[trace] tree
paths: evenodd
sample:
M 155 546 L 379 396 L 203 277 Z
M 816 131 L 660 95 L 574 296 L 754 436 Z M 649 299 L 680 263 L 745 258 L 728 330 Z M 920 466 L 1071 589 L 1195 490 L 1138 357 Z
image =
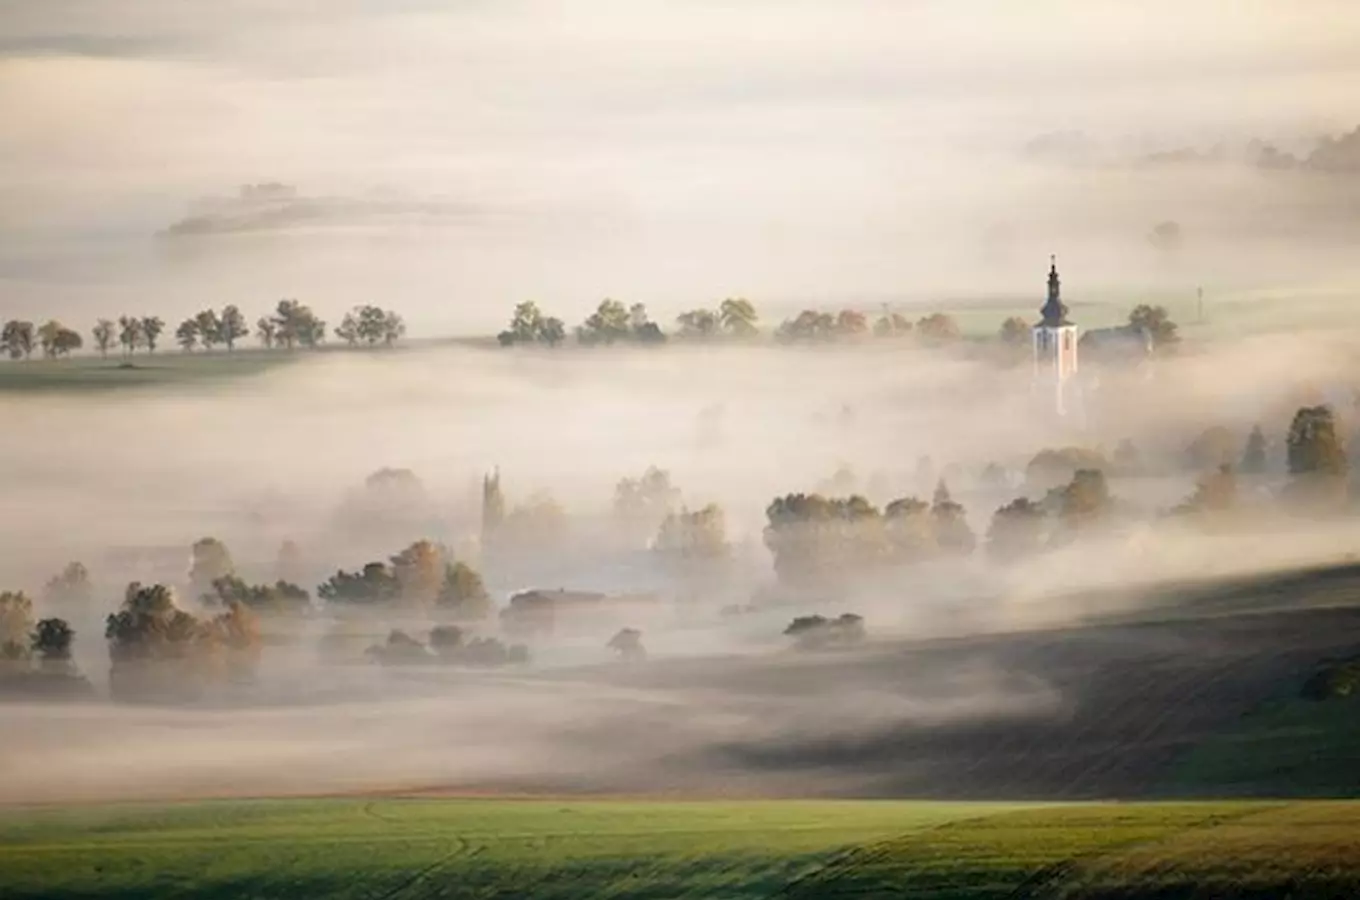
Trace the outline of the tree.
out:
M 1151 336 L 1154 350 L 1161 351 L 1169 349 L 1179 342 L 1178 326 L 1170 320 L 1166 307 L 1141 304 L 1129 314 L 1129 327 L 1146 331 Z
M 81 562 L 73 561 L 65 566 L 62 571 L 47 582 L 44 588 L 44 600 L 48 602 L 85 606 L 89 603 L 92 593 L 88 570 Z
M 1071 482 L 1057 494 L 1059 515 L 1064 525 L 1074 532 L 1103 518 L 1112 508 L 1113 503 L 1103 471 L 1096 469 L 1082 469 L 1075 473 Z
M 204 537 L 193 544 L 191 550 L 191 566 L 188 577 L 195 596 L 206 593 L 217 579 L 234 575 L 234 564 L 227 548 L 220 540 L 212 537 Z
M 1289 472 L 1294 477 L 1289 487 L 1289 497 L 1310 505 L 1333 505 L 1344 499 L 1349 462 L 1343 445 L 1337 431 L 1334 413 L 1328 405 L 1299 408 L 1292 422 L 1287 439 L 1287 457 Z
M 205 349 L 211 350 L 213 346 L 223 342 L 222 322 L 215 310 L 205 309 L 195 315 L 194 320 L 197 325 L 199 340 Z
M 310 594 L 297 584 L 278 579 L 273 585 L 250 585 L 236 575 L 226 575 L 212 581 L 211 591 L 200 598 L 206 605 L 218 605 L 230 610 L 232 604 L 240 604 L 254 612 L 262 613 L 296 615 L 307 612 L 311 607 Z
M 37 655 L 44 670 L 74 674 L 71 650 L 76 633 L 65 620 L 60 618 L 46 618 L 37 622 L 30 636 L 30 648 L 33 654 Z
M 856 310 L 844 309 L 837 314 L 835 330 L 839 334 L 845 336 L 860 336 L 865 334 L 869 331 L 867 319 L 863 313 Z
M 810 310 L 804 310 L 795 318 L 782 323 L 776 332 L 776 338 L 782 342 L 805 341 L 824 341 L 833 337 L 835 333 L 836 319 L 831 314 Z
M 218 337 L 220 342 L 226 345 L 229 352 L 233 351 L 235 344 L 239 339 L 248 335 L 249 329 L 244 316 L 238 307 L 234 305 L 227 305 L 223 310 L 218 323 Z
M 298 346 L 308 347 L 313 349 L 324 340 L 325 322 L 317 318 L 310 308 L 294 299 L 279 300 L 273 320 L 275 344 L 291 350 Z
M 325 322 L 311 313 L 310 309 L 306 309 L 306 315 L 301 321 L 298 336 L 298 341 L 302 346 L 312 350 L 316 349 L 325 341 Z
M 929 558 L 938 552 L 936 521 L 931 517 L 931 505 L 915 497 L 906 497 L 893 500 L 883 509 L 884 528 L 893 561 L 909 563 Z
M 381 665 L 413 665 L 427 663 L 432 659 L 424 644 L 402 631 L 393 629 L 390 633 L 385 644 L 370 647 L 366 654 Z
M 873 331 L 876 337 L 885 338 L 908 334 L 914 330 L 914 324 L 905 316 L 896 312 L 885 312 L 875 323 Z
M 536 303 L 532 301 L 524 301 L 515 306 L 509 328 L 498 335 L 499 342 L 504 346 L 532 343 L 538 340 L 543 326 L 543 317 Z
M 629 311 L 621 302 L 611 299 L 605 299 L 599 305 L 596 311 L 589 316 L 577 332 L 579 343 L 591 345 L 602 343 L 608 345 L 627 339 L 633 334 L 633 321 Z
M 640 343 L 660 343 L 665 341 L 666 337 L 657 324 L 650 320 L 644 304 L 638 303 L 629 308 L 629 325 L 631 338 Z
M 1216 471 L 1207 474 L 1198 481 L 1194 493 L 1173 511 L 1179 514 L 1216 514 L 1231 511 L 1237 505 L 1238 493 L 1236 477 L 1232 466 L 1226 463 L 1219 466 Z
M 961 332 L 957 323 L 951 316 L 941 313 L 934 313 L 920 319 L 916 325 L 916 333 L 929 344 L 942 344 L 954 342 L 960 338 Z
M 527 663 L 529 659 L 528 648 L 522 645 L 505 645 L 493 638 L 471 638 L 459 626 L 436 626 L 429 634 L 429 646 L 439 661 L 443 663 L 482 668 L 493 668 Z
M 142 317 L 141 325 L 142 340 L 150 353 L 154 353 L 160 336 L 164 329 L 164 323 L 162 319 L 156 316 Z
M 438 598 L 444 583 L 446 565 L 444 551 L 431 541 L 421 540 L 412 544 L 390 559 L 392 572 L 398 582 L 400 595 L 405 603 L 422 607 L 432 606 Z
M 382 562 L 369 562 L 359 572 L 349 573 L 341 570 L 318 587 L 318 595 L 329 603 L 345 605 L 381 605 L 393 603 L 401 596 L 401 584 L 387 564 Z
M 144 343 L 144 338 L 142 321 L 139 317 L 123 315 L 119 317 L 118 322 L 119 329 L 118 336 L 119 342 L 123 349 L 124 356 L 134 354 L 136 349 Z
M 112 345 L 115 337 L 115 324 L 112 320 L 100 318 L 92 330 L 92 335 L 95 341 L 95 345 L 102 357 L 106 357 L 109 349 Z
M 676 322 L 680 329 L 681 337 L 701 340 L 710 338 L 717 333 L 720 325 L 719 315 L 710 310 L 702 308 L 683 312 L 677 316 Z
M 614 635 L 607 643 L 606 648 L 617 653 L 624 662 L 639 662 L 646 659 L 647 653 L 641 641 L 642 634 L 639 630 L 631 628 L 623 628 Z
M 680 560 L 710 560 L 725 557 L 729 551 L 726 537 L 724 512 L 718 504 L 710 504 L 698 510 L 690 511 L 687 507 L 676 513 L 669 513 L 661 523 L 653 548 L 660 554 Z
M 346 343 L 346 345 L 352 348 L 356 346 L 360 338 L 359 323 L 358 319 L 354 312 L 350 311 L 343 316 L 340 325 L 335 328 L 335 335 Z
M 623 478 L 616 484 L 613 506 L 615 516 L 631 527 L 655 528 L 656 524 L 672 511 L 679 498 L 679 492 L 671 483 L 669 472 L 651 465 L 639 478 Z
M 106 618 L 105 633 L 111 659 L 110 688 L 115 697 L 126 698 L 158 697 L 185 698 L 195 696 L 214 673 L 216 658 L 214 633 L 208 625 L 177 606 L 173 592 L 164 585 L 145 586 L 135 582 L 129 585 L 120 609 Z
M 35 340 L 35 329 L 32 322 L 17 320 L 9 320 L 0 331 L 0 347 L 13 359 L 28 358 L 32 352 Z
M 1030 339 L 1031 330 L 1028 324 L 1022 319 L 1018 317 L 1009 317 L 1002 324 L 999 331 L 999 338 L 1004 345 L 1018 348 L 1028 346 Z
M 63 327 L 57 320 L 50 320 L 36 329 L 37 340 L 44 357 L 51 358 L 55 355 L 56 334 Z
M 1244 474 L 1253 475 L 1265 474 L 1267 467 L 1267 443 L 1263 432 L 1260 426 L 1256 424 L 1248 436 L 1241 460 L 1240 469 Z
M 728 298 L 723 300 L 719 307 L 718 316 L 723 331 L 734 337 L 743 338 L 753 337 L 758 331 L 758 316 L 751 302 L 744 298 Z
M 1292 421 L 1287 440 L 1287 460 L 1290 473 L 1296 476 L 1322 475 L 1327 476 L 1344 476 L 1348 469 L 1348 461 L 1336 428 L 1334 413 L 1328 405 L 1300 408 Z
M 382 337 L 385 345 L 390 347 L 406 335 L 406 326 L 402 317 L 394 311 L 389 310 L 384 313 L 382 328 Z
M 49 320 L 37 329 L 37 337 L 44 357 L 52 358 L 69 354 L 73 350 L 78 349 L 82 346 L 83 342 L 79 334 L 66 327 L 56 320 Z
M 225 657 L 225 674 L 233 680 L 240 681 L 248 680 L 252 677 L 261 653 L 261 634 L 258 617 L 246 604 L 238 601 L 231 601 L 226 604 L 226 610 L 215 617 L 208 624 L 208 641 L 221 646 Z
M 371 305 L 366 305 L 355 308 L 354 313 L 356 317 L 356 328 L 359 338 L 372 347 L 384 338 L 386 313 L 381 308 Z
M 863 497 L 856 495 L 844 498 L 828 498 L 818 494 L 791 494 L 776 498 L 766 509 L 767 525 L 764 531 L 765 544 L 774 557 L 775 570 L 781 579 L 795 581 L 836 576 L 891 559 L 892 548 L 881 512 Z
M 784 635 L 794 638 L 796 647 L 803 650 L 819 650 L 851 647 L 862 643 L 866 636 L 862 616 L 846 613 L 834 619 L 828 619 L 820 615 L 797 617 L 784 630 Z
M 0 591 L 0 645 L 14 644 L 27 650 L 29 643 L 29 634 L 33 624 L 33 602 L 23 591 Z
M 181 347 L 184 352 L 192 352 L 194 348 L 198 344 L 200 337 L 199 325 L 195 318 L 190 318 L 181 322 L 177 327 L 175 334 L 176 341 Z
M 441 625 L 433 628 L 430 632 L 428 642 L 430 649 L 441 659 L 449 660 L 456 656 L 465 645 L 466 635 L 462 628 L 452 625 Z
M 1019 498 L 995 511 L 988 534 L 988 553 L 1001 561 L 1010 561 L 1033 555 L 1041 551 L 1047 539 L 1047 518 L 1041 505 L 1026 498 Z
M 555 347 L 565 340 L 566 333 L 565 324 L 559 317 L 547 317 L 542 320 L 538 333 L 539 340 L 551 347 Z
M 976 543 L 975 537 L 967 522 L 966 513 L 963 506 L 953 501 L 945 481 L 941 479 L 937 486 L 931 507 L 931 515 L 934 525 L 936 543 L 941 551 L 953 554 L 966 555 L 972 552 Z
M 267 349 L 271 349 L 275 346 L 277 330 L 277 325 L 274 319 L 267 316 L 262 316 L 257 320 L 256 327 L 256 335 L 262 346 Z
M 493 605 L 480 574 L 462 561 L 445 566 L 443 579 L 436 601 L 437 606 L 450 612 L 458 619 L 468 621 L 485 619 L 491 614 Z

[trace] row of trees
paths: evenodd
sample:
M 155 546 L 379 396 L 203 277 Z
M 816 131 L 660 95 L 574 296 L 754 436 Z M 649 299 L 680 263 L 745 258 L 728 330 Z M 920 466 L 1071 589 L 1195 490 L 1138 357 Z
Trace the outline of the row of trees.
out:
M 429 540 L 419 540 L 387 559 L 370 562 L 355 571 L 339 570 L 316 588 L 321 600 L 344 607 L 401 607 L 413 610 L 439 611 L 449 617 L 468 621 L 484 619 L 491 614 L 491 600 L 480 574 L 466 563 L 454 560 L 450 550 Z M 301 613 L 313 607 L 311 594 L 295 583 L 281 579 L 272 584 L 250 585 L 238 576 L 228 548 L 216 538 L 206 537 L 192 544 L 189 578 L 190 589 L 205 605 L 227 607 L 237 603 L 257 612 L 280 613 Z M 298 553 L 296 546 L 286 543 L 280 553 L 280 571 L 295 567 L 287 562 Z
M 822 342 L 869 336 L 888 338 L 912 335 L 929 344 L 943 344 L 959 340 L 963 334 L 957 321 L 946 313 L 934 313 L 913 321 L 900 313 L 887 311 L 874 320 L 859 310 L 845 309 L 835 312 L 807 309 L 780 324 L 773 335 L 781 343 Z M 608 298 L 574 331 L 578 342 L 585 345 L 624 343 L 658 343 L 668 338 L 650 318 L 644 304 L 626 305 Z M 759 316 L 749 300 L 729 297 L 715 309 L 700 308 L 683 312 L 676 318 L 675 338 L 690 341 L 754 338 L 759 332 Z M 565 341 L 568 333 L 562 319 L 544 315 L 534 301 L 517 304 L 508 328 L 497 335 L 502 346 L 541 344 L 552 348 Z M 1139 305 L 1130 314 L 1126 328 L 1147 332 L 1158 351 L 1167 349 L 1179 342 L 1177 327 L 1163 306 Z M 1028 348 L 1032 326 L 1020 317 L 1010 317 L 1003 322 L 997 335 L 1002 344 L 1014 348 Z
M 36 328 L 32 322 L 15 320 L 9 320 L 0 329 L 0 350 L 13 359 L 29 358 L 37 347 L 45 358 L 54 358 L 68 355 L 73 351 L 81 348 L 83 341 L 80 335 L 56 320 L 51 320 Z
M 892 565 L 970 554 L 977 543 L 962 506 L 952 500 L 947 485 L 941 480 L 931 504 L 914 497 L 898 498 L 881 509 L 860 495 L 788 494 L 769 504 L 764 538 L 781 581 L 797 583 Z M 993 513 L 984 544 L 990 556 L 1006 563 L 1046 550 L 1128 520 L 1127 508 L 1112 495 L 1105 472 L 1106 458 L 1098 452 L 1072 447 L 1043 450 L 1031 460 L 1025 476 L 1030 493 L 1005 504 Z M 1277 496 L 1290 510 L 1325 511 L 1348 508 L 1357 497 L 1349 479 L 1349 461 L 1330 406 L 1301 407 L 1294 416 L 1286 438 L 1289 479 Z M 1164 514 L 1210 523 L 1240 511 L 1239 471 L 1265 472 L 1267 442 L 1258 426 L 1248 436 L 1239 458 L 1229 458 L 1229 448 L 1217 430 L 1208 430 L 1186 450 L 1203 472 L 1190 495 Z
M 326 323 L 307 306 L 294 299 L 280 300 L 273 313 L 257 319 L 253 333 L 265 349 L 315 348 L 326 340 Z M 220 346 L 232 351 L 242 339 L 251 336 L 251 326 L 237 305 L 227 305 L 220 310 L 206 309 L 183 320 L 175 329 L 174 340 L 186 353 L 201 348 L 208 351 Z M 0 328 L 0 351 L 14 359 L 28 359 L 36 349 L 48 358 L 66 356 L 85 345 L 80 334 L 54 319 L 37 327 L 30 321 L 10 320 Z M 100 318 L 91 330 L 94 349 L 104 356 L 117 347 L 127 357 L 141 350 L 154 354 L 167 325 L 160 317 L 125 315 L 116 320 Z M 371 305 L 358 305 L 346 314 L 332 333 L 349 346 L 391 346 L 406 335 L 406 326 L 400 314 Z
M 913 497 L 898 498 L 881 509 L 861 496 L 837 497 L 798 493 L 776 498 L 767 508 L 764 541 L 773 556 L 775 571 L 783 581 L 801 582 L 884 564 L 910 563 L 943 556 L 971 554 L 976 541 L 967 521 L 964 507 L 953 501 L 946 483 L 940 481 L 931 504 Z
M 104 634 L 110 652 L 110 691 L 120 699 L 184 700 L 196 697 L 210 687 L 251 680 L 261 654 L 261 624 L 269 618 L 302 616 L 316 608 L 308 591 L 291 581 L 252 585 L 236 574 L 229 550 L 216 538 L 205 538 L 193 544 L 189 584 L 199 603 L 186 608 L 177 602 L 174 591 L 164 584 L 129 584 L 119 609 L 107 617 Z M 418 541 L 385 562 L 369 563 L 356 573 L 338 572 L 318 587 L 319 598 L 339 609 L 365 609 L 376 613 L 425 612 L 462 621 L 482 620 L 492 614 L 491 600 L 478 573 L 429 541 Z M 0 675 L 19 677 L 37 665 L 42 673 L 76 675 L 70 661 L 74 632 L 63 618 L 34 621 L 32 601 L 23 593 L 9 592 L 0 595 Z M 474 667 L 527 661 L 527 651 L 502 645 L 493 639 L 477 639 L 450 624 L 434 630 L 429 648 L 440 660 Z M 73 562 L 45 585 L 45 600 L 57 604 L 87 603 L 92 595 L 88 570 Z M 369 654 L 380 662 L 392 662 L 394 649 Z M 399 649 L 405 639 L 400 635 L 388 643 Z M 16 683 L 11 677 L 0 688 Z

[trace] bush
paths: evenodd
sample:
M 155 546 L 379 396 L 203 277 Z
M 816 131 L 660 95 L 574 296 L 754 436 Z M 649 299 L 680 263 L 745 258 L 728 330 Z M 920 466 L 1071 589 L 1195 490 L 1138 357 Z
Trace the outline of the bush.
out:
M 832 620 L 819 615 L 806 616 L 795 618 L 785 630 L 783 634 L 795 638 L 795 647 L 806 650 L 818 650 L 850 647 L 862 643 L 866 637 L 862 616 L 846 613 Z
M 1327 664 L 1314 673 L 1305 683 L 1301 692 L 1305 699 L 1316 701 L 1334 700 L 1354 696 L 1360 694 L 1360 656 L 1349 660 Z

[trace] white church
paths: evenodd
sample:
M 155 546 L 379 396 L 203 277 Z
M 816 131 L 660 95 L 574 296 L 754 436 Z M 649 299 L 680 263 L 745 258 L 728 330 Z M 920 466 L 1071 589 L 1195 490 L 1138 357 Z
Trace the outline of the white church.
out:
M 1056 257 L 1052 257 L 1048 281 L 1047 300 L 1041 310 L 1042 320 L 1032 328 L 1035 391 L 1051 395 L 1057 415 L 1064 416 L 1078 403 L 1076 376 L 1078 372 L 1078 327 L 1068 319 L 1068 308 L 1061 299 L 1061 284 L 1056 265 Z

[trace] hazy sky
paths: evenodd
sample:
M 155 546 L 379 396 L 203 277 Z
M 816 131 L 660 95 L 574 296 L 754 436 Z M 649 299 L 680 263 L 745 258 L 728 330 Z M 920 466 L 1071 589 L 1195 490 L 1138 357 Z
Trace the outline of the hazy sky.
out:
M 253 313 L 282 296 L 299 296 L 332 318 L 355 301 L 401 306 L 418 332 L 489 328 L 515 300 L 532 296 L 572 317 L 605 294 L 649 302 L 661 314 L 740 292 L 765 301 L 896 296 L 1015 282 L 1062 248 L 1077 283 L 1093 284 L 1145 263 L 1105 247 L 1085 253 L 1051 179 L 1016 163 L 1017 148 L 1034 135 L 1066 128 L 1157 145 L 1263 136 L 1293 143 L 1360 123 L 1360 17 L 1348 0 L 1126 0 L 746 2 L 599 0 L 590 3 L 391 0 L 230 0 L 206 5 L 167 0 L 0 0 L 0 315 L 90 317 L 136 310 L 177 317 L 203 305 L 236 302 Z M 203 197 L 231 195 L 239 184 L 276 180 L 296 185 L 306 197 L 387 200 L 384 216 L 361 216 L 342 204 L 306 225 L 174 241 L 155 237 Z M 1125 188 L 1107 217 L 1136 244 L 1157 215 L 1193 216 L 1194 209 L 1136 207 Z M 1023 234 L 1016 256 L 984 257 L 985 236 L 996 227 Z

